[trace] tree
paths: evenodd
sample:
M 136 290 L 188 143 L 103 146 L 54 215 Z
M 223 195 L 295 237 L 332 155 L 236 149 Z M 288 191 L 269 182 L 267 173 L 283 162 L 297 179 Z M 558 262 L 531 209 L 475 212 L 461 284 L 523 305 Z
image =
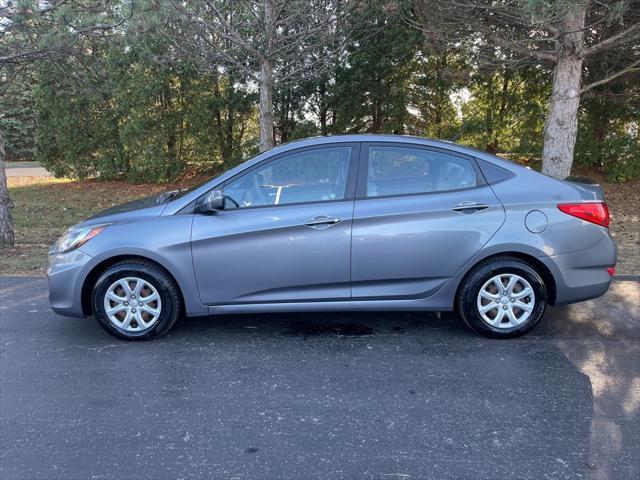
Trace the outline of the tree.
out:
M 37 159 L 56 175 L 74 178 L 126 179 L 130 181 L 163 182 L 178 177 L 188 166 L 209 168 L 230 167 L 241 157 L 246 137 L 253 138 L 254 95 L 246 94 L 246 87 L 227 75 L 200 74 L 188 59 L 184 61 L 178 58 L 163 32 L 153 30 L 140 35 L 132 31 L 106 42 L 83 41 L 84 50 L 89 53 L 54 62 L 45 61 L 38 66 L 38 83 L 35 94 L 38 125 L 36 139 Z
M 596 86 L 585 92 L 582 96 L 580 108 L 580 122 L 576 147 L 576 162 L 582 165 L 596 166 L 602 169 L 609 178 L 616 181 L 624 181 L 640 175 L 640 137 L 637 130 L 640 116 L 640 68 L 638 70 Z M 595 84 L 618 69 L 618 64 L 626 58 L 624 50 L 605 53 L 591 57 L 585 66 L 584 81 L 589 84 Z
M 471 97 L 461 107 L 464 127 L 460 136 L 460 141 L 494 153 L 513 153 L 539 157 L 542 151 L 542 142 L 546 104 L 549 95 L 550 85 L 547 72 L 533 67 L 510 69 L 500 66 L 480 70 L 474 74 L 467 86 Z
M 33 97 L 33 89 L 36 81 L 29 72 L 17 73 L 15 80 L 8 82 L 0 95 L 0 131 L 3 133 L 7 160 L 31 159 L 33 155 L 35 128 L 35 117 Z
M 417 111 L 410 133 L 438 138 L 456 138 L 463 132 L 455 105 L 452 99 L 453 95 L 460 92 L 461 88 L 469 84 L 469 70 L 464 53 L 448 47 L 438 51 L 422 47 L 414 61 L 415 66 L 412 76 L 409 80 L 411 108 Z
M 194 56 L 204 70 L 218 72 L 221 65 L 228 69 L 241 73 L 259 85 L 259 98 L 260 151 L 264 151 L 275 145 L 273 100 L 274 89 L 289 82 L 301 82 L 312 69 L 315 74 L 326 65 L 327 59 L 339 52 L 336 45 L 337 31 L 343 38 L 346 32 L 340 28 L 341 20 L 351 11 L 335 0 L 209 0 L 204 2 L 196 0 L 180 1 L 169 2 L 167 20 L 175 19 L 179 24 L 175 31 L 180 34 L 176 41 L 187 55 Z M 332 52 L 325 51 L 329 47 L 334 48 Z
M 190 88 L 189 108 L 187 114 L 188 136 L 192 145 L 192 162 L 217 160 L 223 168 L 230 168 L 241 161 L 244 154 L 256 153 L 257 147 L 256 110 L 255 106 L 256 94 L 247 91 L 247 85 L 236 79 L 233 75 L 210 74 L 202 77 L 195 76 L 188 80 L 196 84 Z
M 403 134 L 407 132 L 411 119 L 407 109 L 410 103 L 411 89 L 409 83 L 417 65 L 415 60 L 421 39 L 418 32 L 407 28 L 396 11 L 388 9 L 386 2 L 366 4 L 366 10 L 357 12 L 350 20 L 352 30 L 359 29 L 359 40 L 350 42 L 347 46 L 345 57 L 335 69 L 334 83 L 329 90 L 330 97 L 325 99 L 332 113 L 330 133 L 388 133 Z
M 0 76 L 0 82 L 7 83 L 0 93 L 0 247 L 6 245 L 13 245 L 14 241 L 13 225 L 11 211 L 13 204 L 9 196 L 7 185 L 5 167 L 5 161 L 9 159 L 24 158 L 30 158 L 33 152 L 33 140 L 35 125 L 33 111 L 33 106 L 31 78 L 26 75 L 20 75 L 22 82 L 9 82 L 5 74 Z
M 578 111 L 581 93 L 633 71 L 640 66 L 640 49 L 637 41 L 640 37 L 640 1 L 599 2 L 594 0 L 533 0 L 525 2 L 517 0 L 454 1 L 446 0 L 416 0 L 419 21 L 413 23 L 424 32 L 427 41 L 465 42 L 479 63 L 518 65 L 527 60 L 552 65 L 553 77 L 547 118 L 544 130 L 543 172 L 561 178 L 568 176 L 571 169 L 578 126 Z M 620 48 L 627 48 L 627 61 L 618 69 L 593 84 L 581 85 L 585 60 L 594 55 Z
M 13 224 L 11 210 L 13 207 L 13 202 L 9 196 L 7 187 L 5 163 L 5 150 L 3 138 L 0 132 L 0 246 L 13 246 L 14 242 L 14 237 Z
M 114 7 L 109 1 L 95 1 L 89 4 L 81 0 L 63 0 L 47 2 L 25 0 L 20 2 L 4 2 L 0 4 L 0 79 L 3 85 L 10 83 L 21 70 L 41 60 L 61 58 L 72 54 L 77 40 L 87 36 L 103 35 L 123 23 L 127 16 L 123 16 L 120 7 L 127 11 L 126 6 L 116 3 Z M 0 130 L 0 210 L 0 247 L 14 245 L 14 236 L 11 209 L 13 205 L 8 192 L 5 168 L 5 152 L 3 135 Z M 114 13 L 122 18 L 114 21 Z

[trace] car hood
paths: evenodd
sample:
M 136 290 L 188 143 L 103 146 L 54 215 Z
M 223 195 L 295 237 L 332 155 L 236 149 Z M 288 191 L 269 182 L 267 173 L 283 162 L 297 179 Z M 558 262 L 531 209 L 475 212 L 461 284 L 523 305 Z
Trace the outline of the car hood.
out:
M 128 221 L 143 217 L 160 216 L 168 203 L 158 203 L 158 195 L 154 196 L 146 197 L 109 208 L 94 215 L 82 222 L 79 226 L 86 226 L 105 223 L 110 223 L 124 221 Z

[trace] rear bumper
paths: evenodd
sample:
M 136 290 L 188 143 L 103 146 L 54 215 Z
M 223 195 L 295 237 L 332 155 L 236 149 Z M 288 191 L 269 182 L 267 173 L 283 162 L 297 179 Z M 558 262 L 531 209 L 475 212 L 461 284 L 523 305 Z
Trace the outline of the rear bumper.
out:
M 616 244 L 608 234 L 593 247 L 588 249 L 561 255 L 555 255 L 539 259 L 547 266 L 554 276 L 556 287 L 555 305 L 564 305 L 578 302 L 602 296 L 609 288 L 612 278 L 607 271 L 607 268 L 615 266 L 617 257 Z
M 73 251 L 65 254 L 50 254 L 47 274 L 49 286 L 49 300 L 53 311 L 61 315 L 76 317 L 84 317 L 81 298 L 82 286 L 85 277 L 85 273 L 92 259 L 90 256 L 78 250 Z

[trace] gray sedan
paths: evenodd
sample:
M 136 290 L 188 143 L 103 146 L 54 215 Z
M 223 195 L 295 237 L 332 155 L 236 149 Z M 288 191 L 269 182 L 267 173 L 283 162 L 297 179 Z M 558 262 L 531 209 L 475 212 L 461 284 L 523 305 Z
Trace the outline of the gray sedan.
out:
M 587 182 L 558 180 L 489 154 L 447 142 L 400 136 L 353 135 L 309 139 L 282 145 L 260 155 L 191 190 L 171 192 L 109 209 L 69 229 L 52 248 L 48 273 L 52 310 L 67 316 L 95 316 L 101 326 L 119 338 L 142 340 L 164 335 L 182 315 L 196 316 L 256 312 L 376 310 L 445 311 L 457 310 L 466 323 L 477 333 L 500 338 L 516 337 L 530 330 L 541 320 L 547 304 L 561 305 L 598 297 L 607 291 L 615 270 L 616 246 L 608 231 L 609 213 L 600 188 Z

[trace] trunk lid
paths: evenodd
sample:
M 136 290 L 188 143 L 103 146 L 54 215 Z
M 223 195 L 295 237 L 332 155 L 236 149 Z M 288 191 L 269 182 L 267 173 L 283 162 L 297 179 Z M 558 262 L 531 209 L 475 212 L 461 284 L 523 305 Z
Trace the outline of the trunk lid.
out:
M 586 177 L 574 176 L 569 176 L 563 180 L 570 183 L 574 186 L 576 186 L 590 194 L 591 195 L 587 195 L 595 200 L 604 202 L 604 190 L 600 184 L 596 181 Z

